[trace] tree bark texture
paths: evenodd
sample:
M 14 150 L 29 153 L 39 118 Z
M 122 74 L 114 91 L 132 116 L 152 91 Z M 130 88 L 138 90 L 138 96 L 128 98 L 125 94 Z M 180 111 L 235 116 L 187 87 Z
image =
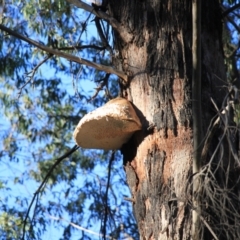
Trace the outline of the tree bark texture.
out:
M 115 47 L 118 51 L 123 71 L 129 75 L 130 83 L 123 90 L 123 95 L 133 102 L 143 125 L 143 130 L 135 134 L 131 141 L 122 148 L 128 184 L 130 188 L 133 200 L 133 207 L 139 230 L 141 239 L 191 239 L 191 197 L 192 159 L 193 149 L 191 77 L 192 71 L 192 55 L 191 51 L 192 41 L 191 0 L 125 0 L 117 1 L 109 0 L 109 14 L 119 21 L 133 36 L 133 40 L 127 44 L 122 40 L 117 32 L 114 32 L 114 39 Z M 202 7 L 202 75 L 202 90 L 203 122 L 203 128 L 205 132 L 215 112 L 210 101 L 211 96 L 217 103 L 221 103 L 224 96 L 223 89 L 225 74 L 221 41 L 221 22 L 220 7 L 217 0 L 203 0 Z M 154 125 L 154 129 L 149 129 L 150 124 Z

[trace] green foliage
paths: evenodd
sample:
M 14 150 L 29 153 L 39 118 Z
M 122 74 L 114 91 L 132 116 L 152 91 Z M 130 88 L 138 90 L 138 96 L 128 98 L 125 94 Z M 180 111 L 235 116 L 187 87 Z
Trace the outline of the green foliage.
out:
M 21 217 L 16 217 L 14 213 L 14 215 L 12 214 L 8 211 L 9 212 L 2 212 L 0 215 L 0 233 L 2 238 L 9 239 L 18 239 L 18 238 L 21 233 L 21 231 L 20 231 L 23 226 Z M 11 210 L 14 212 L 15 212 L 15 210 Z
M 137 231 L 130 204 L 122 199 L 128 190 L 126 186 L 124 173 L 121 167 L 121 156 L 117 154 L 111 172 L 111 181 L 107 207 L 105 199 L 106 187 L 108 173 L 107 169 L 109 157 L 108 152 L 80 150 L 72 155 L 57 166 L 38 196 L 30 212 L 29 218 L 24 222 L 30 202 L 38 187 L 57 158 L 61 156 L 73 146 L 72 132 L 80 119 L 87 111 L 101 105 L 108 100 L 108 95 L 103 91 L 89 103 L 90 98 L 94 95 L 95 91 L 85 85 L 97 86 L 106 73 L 52 56 L 0 30 L 0 106 L 2 118 L 1 122 L 0 161 L 0 192 L 0 236 L 5 239 L 19 239 L 25 226 L 26 239 L 43 239 L 54 228 L 58 239 L 83 239 L 93 239 L 91 235 L 77 229 L 74 224 L 99 233 L 106 206 L 109 210 L 107 225 L 107 234 L 119 238 L 126 233 L 138 240 Z M 77 56 L 87 58 L 103 64 L 109 65 L 108 52 L 90 48 L 77 49 L 71 46 L 82 46 L 88 44 L 102 46 L 97 36 L 88 36 L 89 32 L 96 32 L 92 23 L 93 16 L 72 7 L 65 0 L 55 1 L 15 0 L 17 1 L 5 1 L 0 19 L 1 23 L 13 30 L 51 47 L 57 47 Z M 110 76 L 108 83 L 104 86 L 112 96 L 116 96 L 118 89 L 116 78 Z

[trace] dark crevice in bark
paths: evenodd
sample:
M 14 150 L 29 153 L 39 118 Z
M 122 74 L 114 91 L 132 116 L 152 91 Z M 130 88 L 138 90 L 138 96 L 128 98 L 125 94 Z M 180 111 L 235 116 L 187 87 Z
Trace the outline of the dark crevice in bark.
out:
M 175 136 L 177 136 L 177 122 L 176 118 L 172 109 L 171 101 L 170 100 L 164 108 L 160 107 L 160 110 L 156 112 L 153 116 L 153 121 L 158 131 L 161 130 L 165 131 L 164 132 L 164 135 L 167 139 L 168 135 L 168 129 L 172 130 Z
M 133 104 L 132 105 L 135 111 L 141 122 L 142 126 L 142 130 L 135 133 L 134 134 L 128 142 L 122 146 L 121 151 L 121 152 L 123 155 L 123 165 L 125 166 L 135 158 L 137 149 L 139 145 L 144 139 L 147 135 L 152 134 L 152 129 L 148 130 L 150 123 L 145 117 L 141 111 Z
M 178 54 L 177 58 L 178 56 L 178 62 L 177 60 L 179 72 L 179 78 L 183 78 L 182 79 L 185 77 L 184 66 L 184 58 L 183 45 L 182 43 L 178 38 L 177 43 Z

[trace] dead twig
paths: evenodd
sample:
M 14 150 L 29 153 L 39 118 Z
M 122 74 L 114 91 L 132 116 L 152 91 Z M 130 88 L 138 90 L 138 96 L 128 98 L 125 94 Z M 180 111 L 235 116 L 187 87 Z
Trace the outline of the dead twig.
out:
M 98 17 L 105 20 L 106 21 L 113 27 L 113 29 L 117 31 L 121 37 L 125 42 L 125 43 L 129 43 L 133 38 L 133 34 L 131 34 L 129 30 L 122 24 L 120 23 L 115 19 L 104 12 L 102 11 L 95 10 L 95 8 L 79 0 L 66 0 L 71 4 L 72 4 L 77 7 L 85 10 L 92 13 Z
M 88 45 L 80 45 L 68 47 L 59 47 L 56 49 L 61 50 L 70 50 L 68 51 L 75 50 L 79 50 L 88 49 L 90 48 L 95 49 L 101 51 L 105 49 L 105 46 L 99 46 L 90 44 Z
M 219 239 L 214 232 L 210 226 L 207 222 L 208 221 L 204 221 L 206 220 L 201 216 L 200 217 L 201 220 L 208 229 L 214 238 L 216 240 L 218 240 Z
M 211 99 L 213 105 L 216 110 L 217 114 L 212 120 L 209 127 L 206 135 L 202 152 L 202 160 L 206 161 L 207 155 L 209 158 L 207 164 L 205 164 L 197 174 L 201 180 L 199 185 L 200 191 L 197 193 L 201 203 L 201 211 L 199 214 L 201 222 L 202 239 L 210 233 L 215 240 L 223 237 L 226 239 L 240 239 L 240 232 L 239 227 L 240 217 L 239 208 L 240 184 L 239 169 L 235 164 L 236 162 L 239 166 L 239 160 L 237 156 L 237 150 L 235 145 L 234 147 L 234 131 L 232 131 L 231 121 L 232 117 L 230 110 L 234 104 L 234 100 L 239 98 L 234 87 L 230 88 L 223 101 L 221 109 L 220 110 L 213 99 Z M 212 150 L 212 140 L 217 130 L 221 132 L 214 141 L 216 145 Z M 207 232 L 203 230 L 207 228 Z M 213 151 L 212 153 L 208 151 Z
M 41 191 L 43 187 L 46 183 L 53 171 L 56 167 L 56 166 L 60 164 L 61 161 L 68 157 L 80 147 L 76 145 L 75 146 L 62 156 L 58 158 L 49 170 L 44 178 L 42 182 L 35 193 L 28 208 L 23 224 L 23 234 L 21 239 L 24 240 L 25 238 L 26 228 L 27 220 L 29 216 L 30 211 L 35 200 L 38 196 Z M 35 215 L 35 210 L 34 213 Z
M 50 54 L 35 67 L 29 72 L 25 74 L 27 75 L 31 75 L 27 77 L 29 77 L 29 81 L 28 79 L 19 89 L 18 98 L 19 98 L 21 94 L 23 89 L 24 89 L 27 84 L 31 82 L 35 74 L 39 67 L 53 56 L 54 55 Z
M 222 7 L 224 11 L 222 14 L 223 19 L 225 17 L 230 13 L 231 13 L 237 9 L 240 8 L 240 3 L 239 3 L 237 4 L 236 4 L 233 6 L 227 9 L 223 7 Z
M 103 232 L 102 236 L 103 234 L 103 239 L 106 240 L 106 235 L 107 237 L 106 232 L 107 224 L 108 210 L 109 206 L 108 208 L 108 192 L 110 184 L 111 171 L 111 167 L 114 159 L 115 153 L 115 151 L 112 151 L 111 156 L 109 161 L 108 170 L 108 176 L 106 188 L 104 203 L 104 218 L 102 223 L 101 224 L 101 231 Z
M 97 233 L 88 229 L 85 228 L 74 223 L 63 218 L 61 218 L 49 215 L 50 218 L 54 220 L 59 221 L 59 220 L 67 222 L 69 224 L 75 228 L 88 233 L 94 235 L 101 237 L 103 236 L 103 234 Z M 113 240 L 117 240 L 115 239 L 110 236 L 106 235 L 106 238 Z
M 112 97 L 109 92 L 108 89 L 108 80 L 110 76 L 110 74 L 106 74 L 104 78 L 98 81 L 99 82 L 101 82 L 99 86 L 97 87 L 95 92 L 94 95 L 87 101 L 89 102 L 93 100 L 94 100 L 101 90 L 103 90 L 104 87 L 106 87 L 106 92 L 109 98 L 112 99 Z

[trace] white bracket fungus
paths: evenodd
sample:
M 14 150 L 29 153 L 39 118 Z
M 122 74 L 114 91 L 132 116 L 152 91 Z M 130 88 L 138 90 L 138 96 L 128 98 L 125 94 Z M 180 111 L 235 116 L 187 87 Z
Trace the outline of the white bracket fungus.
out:
M 134 132 L 141 130 L 142 126 L 140 121 L 131 103 L 127 100 L 123 98 L 118 97 L 110 101 L 103 106 L 87 114 L 81 119 L 76 128 L 73 134 L 75 140 L 78 146 L 83 147 L 81 148 L 96 149 L 113 150 L 120 149 L 124 143 L 125 143 L 130 139 Z

